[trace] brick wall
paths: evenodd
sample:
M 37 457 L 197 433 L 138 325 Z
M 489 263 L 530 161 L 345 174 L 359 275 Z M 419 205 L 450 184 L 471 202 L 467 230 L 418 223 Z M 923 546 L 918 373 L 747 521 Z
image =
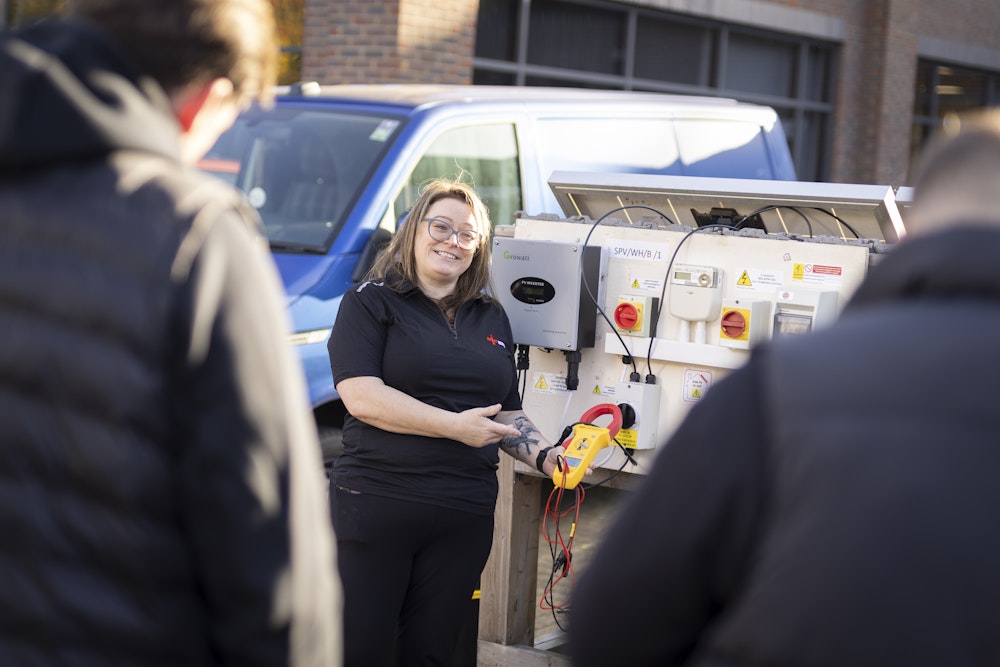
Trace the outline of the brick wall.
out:
M 926 35 L 961 43 L 996 49 L 998 42 L 998 28 L 1000 28 L 1000 4 L 994 0 L 967 0 L 947 2 L 931 0 L 921 0 L 920 5 L 920 33 Z
M 302 78 L 326 84 L 339 83 L 435 83 L 462 84 L 471 82 L 478 0 L 451 0 L 444 2 L 433 0 L 306 0 Z
M 873 171 L 861 175 L 869 177 L 864 182 L 899 185 L 907 182 L 918 51 L 919 8 L 914 11 L 916 3 L 911 0 L 887 0 L 887 24 L 881 45 L 882 57 L 881 88 L 877 91 L 878 105 L 873 111 L 876 126 L 875 139 L 877 148 Z

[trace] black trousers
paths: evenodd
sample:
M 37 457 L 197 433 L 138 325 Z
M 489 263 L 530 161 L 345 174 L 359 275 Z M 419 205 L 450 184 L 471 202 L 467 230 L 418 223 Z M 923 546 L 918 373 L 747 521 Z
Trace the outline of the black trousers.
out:
M 470 601 L 491 549 L 494 517 L 354 492 L 332 487 L 331 508 L 337 540 L 339 569 L 344 589 L 344 625 L 345 667 L 385 667 L 389 665 L 451 665 L 457 642 L 470 608 Z

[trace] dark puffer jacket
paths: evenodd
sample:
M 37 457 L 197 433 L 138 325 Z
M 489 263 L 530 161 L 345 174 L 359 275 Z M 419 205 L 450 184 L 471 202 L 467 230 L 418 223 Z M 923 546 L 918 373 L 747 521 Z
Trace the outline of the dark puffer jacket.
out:
M 315 430 L 308 411 L 301 372 L 286 349 L 281 290 L 256 232 L 257 216 L 230 187 L 183 167 L 178 161 L 178 129 L 164 93 L 138 72 L 92 29 L 80 24 L 55 23 L 0 37 L 0 579 L 0 665 L 339 665 L 339 592 Z
M 748 364 L 718 383 L 690 413 L 659 455 L 647 479 L 625 507 L 574 591 L 570 634 L 574 665 L 686 665 L 692 667 L 941 667 L 993 667 L 1000 664 L 1000 566 L 1000 482 L 1000 415 L 994 395 L 1000 360 L 994 349 L 1000 328 L 1000 231 L 965 228 L 901 242 L 868 276 L 836 324 L 808 336 L 777 341 L 756 350 Z

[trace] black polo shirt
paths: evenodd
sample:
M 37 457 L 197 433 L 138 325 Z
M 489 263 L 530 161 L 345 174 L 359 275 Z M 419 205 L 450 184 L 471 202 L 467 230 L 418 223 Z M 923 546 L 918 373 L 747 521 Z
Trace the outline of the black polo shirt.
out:
M 451 326 L 441 309 L 415 286 L 400 294 L 377 282 L 364 282 L 345 293 L 328 345 L 335 384 L 350 377 L 379 376 L 385 384 L 428 404 L 454 412 L 501 403 L 503 410 L 521 410 L 517 387 L 512 336 L 508 318 L 497 302 L 484 296 L 461 305 Z M 498 444 L 475 449 L 455 440 L 387 432 L 347 415 L 343 433 L 344 449 L 333 471 L 333 483 L 357 491 L 485 514 L 493 513 L 497 492 Z

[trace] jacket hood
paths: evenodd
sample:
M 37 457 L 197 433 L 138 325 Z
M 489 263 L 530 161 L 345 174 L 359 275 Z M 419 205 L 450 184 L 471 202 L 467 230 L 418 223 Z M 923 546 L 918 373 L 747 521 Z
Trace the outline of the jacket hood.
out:
M 880 304 L 901 299 L 926 297 L 935 298 L 974 297 L 996 301 L 1000 299 L 1000 274 L 996 267 L 1000 251 L 1000 230 L 966 226 L 958 226 L 952 229 L 903 240 L 891 249 L 883 261 L 873 268 L 866 279 L 855 293 L 845 310 Z
M 67 20 L 47 20 L 25 29 L 0 35 L 0 171 L 18 171 L 60 162 L 99 158 L 116 149 L 133 149 L 177 158 L 179 127 L 165 92 L 151 77 L 144 75 L 128 62 L 128 58 L 94 27 L 82 22 Z

